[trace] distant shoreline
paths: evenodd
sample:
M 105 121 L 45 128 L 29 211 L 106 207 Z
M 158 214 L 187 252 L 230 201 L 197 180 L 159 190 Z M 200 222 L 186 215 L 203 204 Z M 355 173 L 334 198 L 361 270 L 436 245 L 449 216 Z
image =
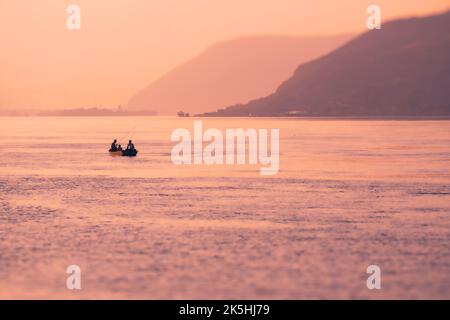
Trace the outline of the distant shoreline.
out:
M 249 118 L 258 119 L 265 118 L 276 119 L 309 120 L 319 121 L 324 120 L 374 120 L 397 121 L 422 121 L 445 120 L 450 120 L 450 116 L 396 116 L 398 117 L 390 116 L 202 116 L 194 115 L 196 116 L 186 117 L 182 119 L 197 118 L 220 118 L 224 119 L 239 118 Z M 69 118 L 84 118 L 89 117 L 93 118 L 108 117 L 167 117 L 180 118 L 175 115 L 140 114 L 126 113 L 122 114 L 96 114 L 92 115 L 86 114 L 73 115 L 61 114 L 51 114 L 17 115 L 0 114 L 0 118 L 52 118 L 62 118 L 60 117 Z
M 197 116 L 203 118 L 268 118 L 291 119 L 319 120 L 450 120 L 450 115 L 446 116 Z
M 120 107 L 116 109 L 100 108 L 80 108 L 74 109 L 52 110 L 42 110 L 44 111 L 32 110 L 17 111 L 11 110 L 3 110 L 0 116 L 17 117 L 103 117 L 107 116 L 109 117 L 132 116 L 154 116 L 158 114 L 152 110 L 140 110 L 132 111 L 122 110 Z

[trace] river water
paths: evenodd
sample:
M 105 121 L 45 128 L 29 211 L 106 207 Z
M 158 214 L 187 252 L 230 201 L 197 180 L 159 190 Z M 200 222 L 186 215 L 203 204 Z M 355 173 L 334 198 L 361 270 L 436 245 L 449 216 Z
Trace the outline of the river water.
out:
M 171 132 L 179 127 L 193 130 L 193 118 L 156 117 L 12 118 L 2 117 L 0 121 L 1 152 L 0 165 L 0 298 L 45 298 L 221 299 L 402 298 L 450 298 L 450 121 L 338 120 L 259 118 L 202 118 L 204 128 L 280 129 L 280 169 L 278 175 L 260 176 L 261 165 L 174 165 L 171 160 Z M 136 158 L 112 157 L 106 152 L 115 137 L 124 145 L 130 137 L 140 152 Z M 82 290 L 66 290 L 66 267 L 77 264 L 81 268 Z M 377 264 L 381 269 L 382 290 L 368 290 L 366 267 Z

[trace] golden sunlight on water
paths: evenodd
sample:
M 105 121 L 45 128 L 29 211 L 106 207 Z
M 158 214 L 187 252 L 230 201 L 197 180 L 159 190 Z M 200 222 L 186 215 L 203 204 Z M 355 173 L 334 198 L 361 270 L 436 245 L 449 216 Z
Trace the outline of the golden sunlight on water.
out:
M 248 118 L 202 118 L 204 128 L 257 128 L 280 128 L 280 169 L 278 175 L 260 176 L 261 165 L 195 165 L 175 166 L 171 161 L 171 132 L 177 128 L 188 128 L 192 133 L 194 119 L 163 117 L 113 117 L 109 118 L 0 118 L 0 135 L 2 139 L 0 166 L 0 297 L 43 298 L 269 298 L 450 298 L 450 121 L 339 120 Z M 123 145 L 131 137 L 140 152 L 136 158 L 110 157 L 107 151 L 114 137 Z M 81 265 L 83 273 L 83 291 L 72 293 L 65 289 L 65 268 L 71 264 Z M 377 263 L 383 270 L 383 290 L 375 292 L 366 289 L 366 266 Z

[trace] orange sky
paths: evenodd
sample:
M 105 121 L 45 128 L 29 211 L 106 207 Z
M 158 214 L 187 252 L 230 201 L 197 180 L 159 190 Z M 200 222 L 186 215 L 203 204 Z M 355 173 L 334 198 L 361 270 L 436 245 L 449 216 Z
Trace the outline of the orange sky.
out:
M 291 35 L 327 35 L 365 31 L 366 9 L 369 4 L 381 5 L 383 21 L 401 16 L 420 15 L 447 10 L 450 6 L 450 0 L 323 0 L 319 1 L 301 0 L 74 0 L 70 1 L 56 0 L 0 0 L 0 108 L 26 109 L 43 108 L 64 108 L 98 106 L 108 107 L 126 104 L 131 95 L 138 91 L 176 65 L 194 56 L 206 47 L 216 42 L 244 35 L 274 34 Z M 72 3 L 81 6 L 81 31 L 69 31 L 66 27 L 66 7 Z

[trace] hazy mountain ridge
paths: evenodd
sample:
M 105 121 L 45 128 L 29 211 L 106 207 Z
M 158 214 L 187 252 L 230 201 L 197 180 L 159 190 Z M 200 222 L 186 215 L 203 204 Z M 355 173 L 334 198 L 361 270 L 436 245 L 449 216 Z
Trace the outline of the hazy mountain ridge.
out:
M 450 11 L 443 14 L 428 17 L 397 20 L 384 24 L 381 30 L 368 31 L 345 45 L 322 57 L 301 65 L 290 79 L 281 84 L 274 94 L 252 101 L 245 105 L 235 105 L 209 115 L 219 116 L 260 115 L 282 115 L 293 114 L 315 116 L 449 116 L 450 114 Z
M 334 49 L 352 37 L 349 35 L 328 37 L 303 37 L 269 36 L 245 37 L 219 43 L 210 47 L 196 57 L 170 71 L 164 76 L 151 84 L 131 98 L 127 106 L 128 110 L 145 109 L 155 110 L 160 114 L 168 114 L 172 115 L 181 110 L 192 113 L 197 113 L 213 111 L 222 106 L 237 103 L 245 103 L 256 97 L 273 93 L 281 81 L 288 79 L 299 64 L 313 59 Z

